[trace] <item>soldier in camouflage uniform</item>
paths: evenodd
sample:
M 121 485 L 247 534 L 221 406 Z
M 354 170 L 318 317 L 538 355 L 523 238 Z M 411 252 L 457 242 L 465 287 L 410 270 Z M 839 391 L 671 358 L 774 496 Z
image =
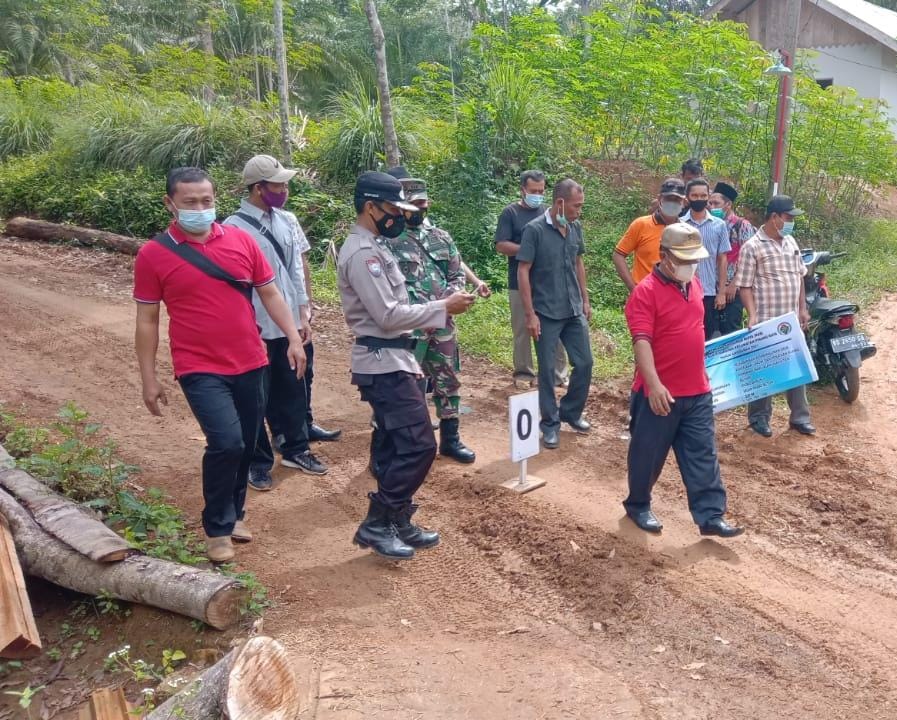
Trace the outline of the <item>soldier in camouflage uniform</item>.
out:
M 385 241 L 404 274 L 411 305 L 447 298 L 451 293 L 465 291 L 466 279 L 460 254 L 450 235 L 445 231 L 436 227 L 426 219 L 429 203 L 425 181 L 407 177 L 402 167 L 388 171 L 401 182 L 408 201 L 420 209 L 416 212 L 405 211 L 406 229 L 399 237 Z M 453 320 L 449 319 L 446 327 L 415 331 L 414 335 L 418 340 L 415 354 L 424 374 L 432 383 L 434 400 L 440 424 L 440 454 L 462 463 L 475 462 L 475 453 L 461 442 L 459 432 L 460 391 L 458 348 Z

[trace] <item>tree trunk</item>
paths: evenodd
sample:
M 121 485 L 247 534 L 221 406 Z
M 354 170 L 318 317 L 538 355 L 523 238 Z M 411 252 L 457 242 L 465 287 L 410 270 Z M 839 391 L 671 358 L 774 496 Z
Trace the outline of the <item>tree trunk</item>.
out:
M 0 470 L 0 486 L 14 496 L 18 502 L 28 510 L 41 529 L 93 561 L 102 563 L 119 561 L 139 552 L 120 536 L 83 508 L 51 490 L 45 485 L 20 469 Z
M 24 572 L 53 583 L 92 596 L 107 594 L 120 600 L 153 606 L 200 620 L 217 629 L 225 629 L 240 620 L 240 605 L 247 594 L 238 581 L 218 573 L 182 565 L 146 556 L 131 556 L 117 563 L 105 564 L 93 562 L 44 531 L 24 508 L 6 491 L 0 489 L 0 512 L 9 523 Z
M 371 30 L 374 45 L 381 118 L 384 131 L 384 140 L 387 163 L 391 168 L 400 164 L 401 158 L 394 120 L 388 75 L 385 47 L 385 38 L 376 7 L 375 0 L 365 0 L 365 10 Z
M 0 515 L 0 657 L 15 659 L 29 658 L 40 654 L 41 645 L 22 571 L 18 558 L 13 539 L 6 521 Z
M 286 651 L 277 641 L 267 637 L 255 637 L 230 653 L 147 716 L 146 720 L 174 720 L 178 718 L 189 718 L 193 720 L 218 720 L 223 717 L 233 720 L 253 720 L 260 717 L 269 720 L 295 720 L 299 713 L 301 704 L 301 694 Z
M 211 103 L 215 101 L 214 78 L 214 61 L 215 57 L 214 44 L 211 21 L 206 10 L 206 14 L 201 23 L 201 39 L 204 54 L 207 56 L 208 62 L 207 73 L 209 76 L 204 84 L 202 89 L 203 99 L 207 103 Z
M 287 66 L 283 18 L 283 0 L 274 0 L 274 15 L 275 47 L 278 75 L 279 109 L 280 129 L 282 153 L 281 161 L 288 166 L 292 164 L 291 151 L 291 138 L 289 114 L 289 82 Z
M 73 241 L 83 245 L 96 246 L 130 255 L 136 255 L 144 241 L 116 234 L 110 232 L 71 225 L 64 225 L 23 217 L 17 217 L 12 219 L 7 223 L 4 231 L 5 235 L 32 240 L 55 241 Z

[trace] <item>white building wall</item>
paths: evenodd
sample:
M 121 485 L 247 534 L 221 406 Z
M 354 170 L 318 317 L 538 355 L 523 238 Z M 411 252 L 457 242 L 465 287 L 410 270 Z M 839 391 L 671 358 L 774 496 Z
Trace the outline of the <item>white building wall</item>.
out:
M 876 42 L 871 44 L 828 47 L 802 51 L 802 60 L 814 67 L 814 76 L 818 79 L 831 78 L 836 85 L 852 87 L 863 97 L 878 99 L 881 85 L 882 65 L 882 46 Z
M 828 47 L 800 51 L 802 60 L 814 68 L 813 74 L 816 79 L 832 79 L 834 84 L 854 88 L 861 97 L 885 100 L 889 106 L 887 111 L 897 127 L 897 56 L 890 50 L 877 43 L 868 44 Z

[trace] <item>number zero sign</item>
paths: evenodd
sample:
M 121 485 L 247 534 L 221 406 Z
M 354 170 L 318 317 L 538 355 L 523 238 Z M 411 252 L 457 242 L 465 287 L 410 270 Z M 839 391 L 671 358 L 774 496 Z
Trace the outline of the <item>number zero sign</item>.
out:
M 539 431 L 539 413 L 538 390 L 511 396 L 509 400 L 509 427 L 511 459 L 516 462 L 536 455 L 540 452 Z

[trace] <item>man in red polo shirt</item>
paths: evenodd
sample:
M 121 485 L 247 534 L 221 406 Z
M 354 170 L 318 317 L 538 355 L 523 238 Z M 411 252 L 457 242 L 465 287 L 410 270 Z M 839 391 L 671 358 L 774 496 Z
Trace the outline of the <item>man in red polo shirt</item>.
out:
M 169 337 L 175 375 L 207 440 L 202 466 L 204 506 L 202 516 L 208 556 L 213 562 L 226 562 L 234 557 L 232 541 L 247 542 L 253 538 L 243 520 L 249 467 L 265 405 L 265 376 L 268 358 L 257 327 L 251 297 L 253 287 L 273 320 L 288 338 L 287 357 L 301 379 L 306 365 L 301 338 L 291 313 L 273 281 L 275 275 L 253 238 L 240 229 L 215 223 L 215 192 L 209 175 L 197 168 L 177 168 L 168 174 L 164 203 L 175 219 L 159 240 L 174 240 L 171 246 L 152 240 L 139 250 L 134 269 L 134 298 L 138 302 L 135 340 L 145 403 L 151 414 L 161 415 L 160 404 L 167 404 L 166 395 L 156 376 L 156 354 L 158 349 L 160 301 L 165 303 L 169 316 Z M 181 256 L 184 248 L 205 257 L 231 276 L 243 289 L 210 275 Z
M 635 287 L 626 304 L 625 313 L 632 337 L 636 364 L 636 373 L 630 400 L 630 444 L 628 456 L 629 497 L 623 502 L 627 514 L 640 529 L 659 534 L 663 525 L 651 510 L 651 492 L 665 464 L 670 448 L 674 451 L 687 494 L 690 512 L 702 535 L 733 537 L 744 531 L 725 521 L 726 497 L 717 456 L 712 399 L 704 358 L 703 289 L 695 274 L 699 260 L 709 257 L 697 229 L 683 222 L 666 226 L 661 237 L 661 259 L 650 275 Z

